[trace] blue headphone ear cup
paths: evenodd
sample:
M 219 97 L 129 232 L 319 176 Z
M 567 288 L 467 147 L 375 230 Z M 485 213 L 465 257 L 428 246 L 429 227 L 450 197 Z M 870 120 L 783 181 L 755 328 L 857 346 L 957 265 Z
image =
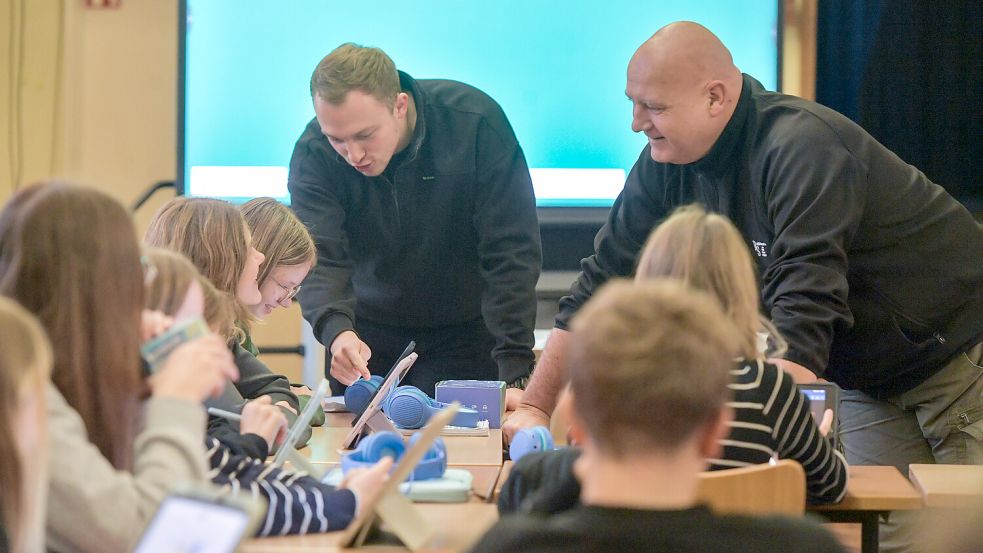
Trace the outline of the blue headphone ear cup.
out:
M 399 427 L 412 429 L 420 428 L 426 424 L 432 413 L 432 400 L 418 388 L 411 386 L 400 386 L 389 400 L 387 414 L 392 421 Z
M 442 438 L 438 437 L 430 446 L 413 472 L 412 477 L 417 480 L 422 480 L 442 478 L 447 468 L 447 455 L 446 446 Z M 410 436 L 408 447 L 411 447 L 419 441 L 421 434 L 417 433 Z
M 406 450 L 406 446 L 402 438 L 399 434 L 392 432 L 378 432 L 368 436 L 362 440 L 358 447 L 357 451 L 361 451 L 361 458 L 364 462 L 373 463 L 380 461 L 386 456 L 392 457 L 396 463 L 404 454 Z
M 527 454 L 537 451 L 548 451 L 554 449 L 554 445 L 553 440 L 548 428 L 541 426 L 537 426 L 532 428 L 523 429 L 516 433 L 510 445 L 509 451 L 510 457 L 513 462 L 517 461 Z
M 357 415 L 361 414 L 366 408 L 373 395 L 383 382 L 382 376 L 375 375 L 369 380 L 359 379 L 345 389 L 344 396 L 345 405 L 349 410 Z

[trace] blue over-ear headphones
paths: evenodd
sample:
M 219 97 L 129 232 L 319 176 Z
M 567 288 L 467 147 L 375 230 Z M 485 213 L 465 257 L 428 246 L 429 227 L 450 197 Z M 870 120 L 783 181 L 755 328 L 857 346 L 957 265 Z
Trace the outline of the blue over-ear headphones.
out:
M 397 464 L 408 448 L 413 446 L 419 438 L 420 434 L 415 434 L 410 438 L 408 447 L 404 442 L 402 436 L 393 432 L 378 432 L 363 438 L 355 450 L 341 457 L 341 470 L 347 474 L 349 470 L 356 468 L 368 468 L 386 456 L 392 457 Z M 430 447 L 422 459 L 413 470 L 408 479 L 415 480 L 423 480 L 441 478 L 446 470 L 447 466 L 447 456 L 446 447 L 442 439 L 438 437 Z
M 399 427 L 413 429 L 423 427 L 435 413 L 448 406 L 448 404 L 436 401 L 414 386 L 399 386 L 386 401 L 384 410 L 389 418 Z M 462 407 L 448 425 L 474 428 L 478 426 L 479 416 L 476 410 Z
M 377 375 L 373 375 L 370 380 L 360 379 L 356 381 L 346 388 L 344 395 L 345 404 L 348 409 L 357 416 L 361 414 L 368 405 L 372 397 L 382 384 L 384 380 L 382 376 Z
M 556 449 L 549 429 L 544 426 L 536 426 L 518 431 L 511 441 L 509 452 L 510 459 L 515 462 L 527 454 L 538 451 L 550 451 Z

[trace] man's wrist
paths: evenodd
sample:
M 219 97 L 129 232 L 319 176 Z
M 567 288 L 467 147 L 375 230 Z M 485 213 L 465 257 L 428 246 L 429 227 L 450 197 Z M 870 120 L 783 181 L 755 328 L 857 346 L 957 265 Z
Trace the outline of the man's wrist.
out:
M 508 355 L 499 357 L 495 359 L 498 370 L 499 380 L 504 381 L 509 388 L 520 388 L 524 389 L 534 368 L 535 361 L 530 350 L 529 355 Z

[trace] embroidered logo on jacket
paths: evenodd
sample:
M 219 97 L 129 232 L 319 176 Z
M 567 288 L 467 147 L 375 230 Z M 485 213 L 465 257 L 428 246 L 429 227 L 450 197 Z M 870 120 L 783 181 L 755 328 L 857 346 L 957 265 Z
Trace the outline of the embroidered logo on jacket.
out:
M 752 244 L 755 254 L 759 257 L 763 258 L 768 257 L 767 250 L 767 243 L 763 242 L 753 241 L 752 239 Z

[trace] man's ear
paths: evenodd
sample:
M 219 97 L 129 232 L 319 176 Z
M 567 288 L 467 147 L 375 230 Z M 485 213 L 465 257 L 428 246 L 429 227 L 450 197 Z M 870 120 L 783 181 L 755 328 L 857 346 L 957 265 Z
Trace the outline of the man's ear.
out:
M 719 442 L 728 435 L 730 430 L 728 424 L 733 418 L 733 410 L 727 406 L 723 406 L 717 415 L 711 418 L 706 425 L 699 444 L 701 455 L 705 458 L 719 458 L 722 452 L 722 447 Z
M 404 92 L 401 92 L 397 94 L 393 110 L 393 114 L 398 119 L 402 119 L 407 115 L 409 100 L 408 94 Z
M 723 112 L 728 100 L 729 90 L 724 82 L 720 80 L 709 81 L 706 90 L 709 113 L 712 117 L 716 117 Z
M 568 386 L 564 391 L 563 401 L 559 402 L 555 411 L 561 411 L 560 415 L 562 419 L 568 421 L 567 441 L 571 445 L 579 447 L 583 447 L 589 439 L 589 435 L 587 431 L 585 423 L 579 415 L 575 406 L 575 398 L 572 389 Z

